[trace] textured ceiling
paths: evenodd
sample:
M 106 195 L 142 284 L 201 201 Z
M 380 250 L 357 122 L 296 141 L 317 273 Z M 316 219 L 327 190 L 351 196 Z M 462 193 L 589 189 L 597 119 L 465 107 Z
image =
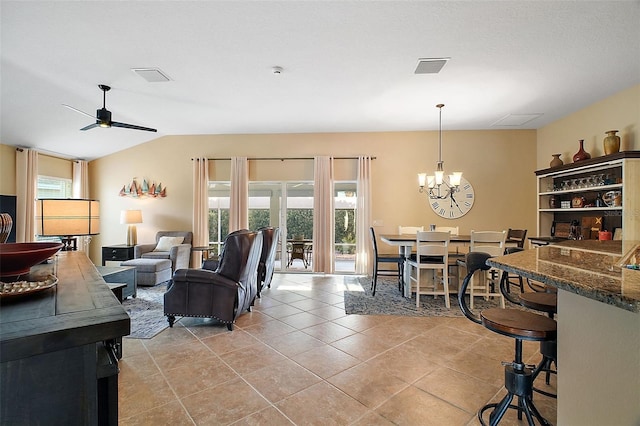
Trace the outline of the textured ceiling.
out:
M 199 1 L 29 2 L 4 0 L 0 3 L 1 81 L 1 143 L 35 148 L 76 158 L 94 159 L 164 135 L 197 134 L 390 131 L 438 129 L 437 103 L 443 103 L 443 129 L 538 128 L 640 82 L 640 1 L 418 1 L 280 1 Z M 114 128 L 78 131 L 93 119 L 61 106 L 65 103 L 93 115 L 103 102 L 98 83 L 111 85 L 106 104 L 116 121 L 157 128 L 158 134 Z M 414 75 L 418 58 L 451 57 L 439 74 Z M 157 66 L 173 80 L 165 83 L 148 83 L 130 69 Z M 509 114 L 543 114 L 521 126 L 492 125 Z M 272 66 L 282 66 L 282 74 L 272 74 Z

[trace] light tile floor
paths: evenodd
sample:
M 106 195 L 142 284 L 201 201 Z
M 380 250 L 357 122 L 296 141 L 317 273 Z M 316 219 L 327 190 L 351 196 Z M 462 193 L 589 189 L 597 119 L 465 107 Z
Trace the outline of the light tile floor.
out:
M 513 360 L 514 340 L 493 333 L 465 318 L 344 315 L 343 295 L 346 277 L 299 274 L 275 274 L 271 289 L 266 289 L 251 313 L 241 314 L 233 332 L 207 319 L 184 318 L 152 339 L 125 339 L 119 378 L 119 416 L 121 425 L 404 425 L 478 425 L 477 410 L 489 401 L 498 401 L 504 394 L 504 372 L 500 362 Z M 533 399 L 544 416 L 554 424 L 556 419 L 556 400 L 535 394 Z M 532 364 L 539 360 L 538 343 L 524 342 L 525 359 Z M 527 424 L 518 420 L 514 410 L 509 410 L 501 424 Z M 555 392 L 556 380 L 552 375 L 551 387 L 546 387 L 541 377 L 535 385 Z

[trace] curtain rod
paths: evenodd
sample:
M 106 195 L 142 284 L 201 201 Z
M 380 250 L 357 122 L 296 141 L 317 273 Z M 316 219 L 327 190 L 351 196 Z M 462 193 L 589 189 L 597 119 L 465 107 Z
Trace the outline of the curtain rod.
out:
M 81 161 L 85 161 L 86 160 L 78 159 L 74 159 L 67 157 L 63 156 L 63 154 L 56 153 L 51 151 L 45 151 L 32 149 L 35 151 L 40 155 L 49 156 L 47 157 L 53 158 L 71 161 L 75 163 L 77 163 Z M 24 152 L 25 149 L 31 149 L 33 148 L 28 148 L 16 147 L 16 151 L 20 152 Z
M 290 160 L 314 160 L 314 157 L 289 157 L 285 158 L 277 157 L 278 158 L 261 157 L 249 158 L 248 156 L 247 160 L 277 160 L 281 161 Z M 354 160 L 360 157 L 332 157 L 333 159 L 342 160 Z M 225 160 L 230 161 L 232 158 L 207 158 L 207 160 Z M 376 159 L 376 157 L 371 157 L 372 161 Z M 195 160 L 193 157 L 191 160 Z

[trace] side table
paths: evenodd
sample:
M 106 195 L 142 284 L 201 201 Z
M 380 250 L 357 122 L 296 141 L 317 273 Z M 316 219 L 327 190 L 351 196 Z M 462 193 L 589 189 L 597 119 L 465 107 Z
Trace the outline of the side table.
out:
M 123 261 L 130 260 L 134 258 L 134 247 L 136 246 L 130 245 L 123 244 L 119 245 L 103 246 L 102 249 L 102 266 L 105 266 L 107 261 Z
M 203 261 L 208 259 L 212 257 L 211 252 L 215 250 L 217 246 L 211 245 L 209 246 L 195 246 L 191 248 L 192 252 L 196 252 L 199 251 L 203 252 Z

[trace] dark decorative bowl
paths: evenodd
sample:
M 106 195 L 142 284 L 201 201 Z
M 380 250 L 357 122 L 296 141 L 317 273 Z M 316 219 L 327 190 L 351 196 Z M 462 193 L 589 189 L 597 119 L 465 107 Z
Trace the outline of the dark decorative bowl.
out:
M 0 277 L 13 277 L 28 273 L 31 267 L 42 262 L 52 256 L 62 248 L 64 244 L 53 242 L 31 242 L 27 243 L 8 243 L 0 244 Z

